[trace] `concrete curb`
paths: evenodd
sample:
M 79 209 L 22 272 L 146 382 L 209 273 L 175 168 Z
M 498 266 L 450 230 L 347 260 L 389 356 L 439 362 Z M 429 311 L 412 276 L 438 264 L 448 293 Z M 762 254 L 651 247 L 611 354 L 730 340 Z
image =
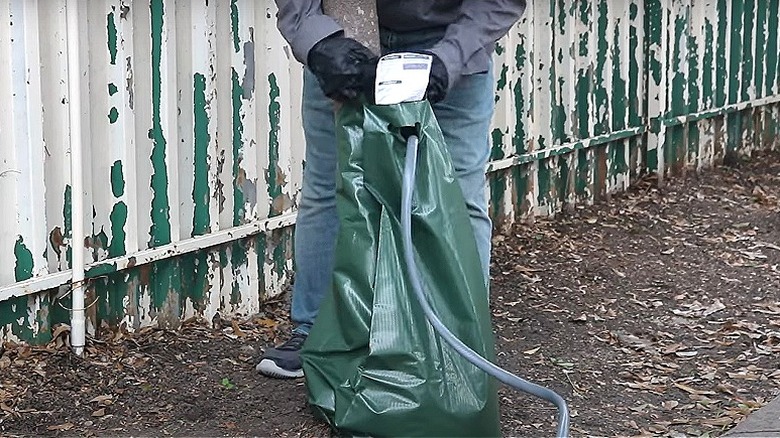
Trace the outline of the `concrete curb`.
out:
M 722 436 L 735 438 L 739 437 L 754 438 L 780 438 L 780 396 L 773 401 L 757 411 L 751 414 L 737 426 Z

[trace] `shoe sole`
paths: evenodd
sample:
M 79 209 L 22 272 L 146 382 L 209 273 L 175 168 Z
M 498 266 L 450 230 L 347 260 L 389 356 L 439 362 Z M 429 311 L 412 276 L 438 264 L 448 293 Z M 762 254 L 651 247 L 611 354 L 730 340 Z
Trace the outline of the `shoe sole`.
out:
M 276 363 L 269 359 L 263 359 L 256 367 L 256 371 L 269 377 L 284 379 L 300 378 L 304 376 L 303 370 L 299 369 L 294 371 L 284 369 L 276 365 Z

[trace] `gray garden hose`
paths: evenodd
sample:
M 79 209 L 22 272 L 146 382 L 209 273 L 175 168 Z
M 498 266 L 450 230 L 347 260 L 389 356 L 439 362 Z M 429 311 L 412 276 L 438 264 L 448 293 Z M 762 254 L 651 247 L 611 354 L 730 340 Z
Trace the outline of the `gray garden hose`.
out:
M 416 171 L 418 145 L 419 141 L 417 135 L 410 135 L 407 140 L 407 148 L 402 187 L 402 209 L 401 218 L 403 235 L 404 255 L 414 293 L 427 319 L 441 337 L 457 352 L 475 366 L 507 385 L 515 389 L 546 400 L 554 404 L 558 411 L 558 422 L 557 437 L 562 438 L 568 437 L 569 427 L 569 415 L 566 402 L 561 396 L 549 389 L 525 380 L 495 365 L 478 354 L 451 333 L 436 315 L 425 297 L 421 280 L 414 257 L 412 241 L 412 200 Z

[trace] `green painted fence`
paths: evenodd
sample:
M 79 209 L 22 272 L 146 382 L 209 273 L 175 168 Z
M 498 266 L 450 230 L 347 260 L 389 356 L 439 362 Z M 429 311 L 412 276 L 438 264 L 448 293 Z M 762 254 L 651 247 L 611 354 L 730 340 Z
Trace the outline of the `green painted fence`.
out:
M 85 251 L 90 325 L 92 332 L 105 325 L 131 329 L 154 324 L 176 327 L 184 318 L 257 313 L 264 298 L 281 293 L 291 280 L 293 228 L 300 191 L 304 152 L 300 115 L 302 66 L 294 62 L 275 26 L 275 5 L 269 0 L 88 0 L 80 5 L 80 78 L 68 78 L 65 0 L 0 0 L 0 40 L 0 70 L 0 196 L 9 208 L 0 213 L 0 339 L 47 342 L 54 324 L 67 321 L 73 250 Z M 489 186 L 492 216 L 498 233 L 513 223 L 610 198 L 647 174 L 655 173 L 659 179 L 707 168 L 727 157 L 780 146 L 779 0 L 550 0 L 530 3 L 526 16 L 495 48 L 496 85 Z M 72 193 L 68 82 L 75 79 L 81 83 L 85 191 Z M 83 221 L 74 224 L 73 201 L 79 195 L 87 206 Z M 73 245 L 74 226 L 85 232 L 84 244 Z

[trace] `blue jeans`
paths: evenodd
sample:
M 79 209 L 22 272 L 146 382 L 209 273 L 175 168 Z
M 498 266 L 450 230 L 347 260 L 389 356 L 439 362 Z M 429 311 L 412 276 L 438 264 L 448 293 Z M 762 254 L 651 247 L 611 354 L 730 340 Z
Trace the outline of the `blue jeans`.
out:
M 331 285 L 339 221 L 336 208 L 337 149 L 333 104 L 322 92 L 313 74 L 307 69 L 304 74 L 302 117 L 306 144 L 306 153 L 302 192 L 295 232 L 295 278 L 292 296 L 291 316 L 297 333 L 308 334 L 314 322 L 321 302 Z M 485 172 L 490 151 L 489 129 L 494 108 L 494 83 L 491 66 L 487 72 L 464 77 L 454 85 L 445 99 L 432 107 L 444 135 L 469 212 L 486 281 L 489 282 L 489 270 L 492 224 L 488 214 Z M 418 50 L 429 48 L 442 37 L 443 32 L 433 31 L 401 34 L 383 31 L 381 35 L 383 51 Z

